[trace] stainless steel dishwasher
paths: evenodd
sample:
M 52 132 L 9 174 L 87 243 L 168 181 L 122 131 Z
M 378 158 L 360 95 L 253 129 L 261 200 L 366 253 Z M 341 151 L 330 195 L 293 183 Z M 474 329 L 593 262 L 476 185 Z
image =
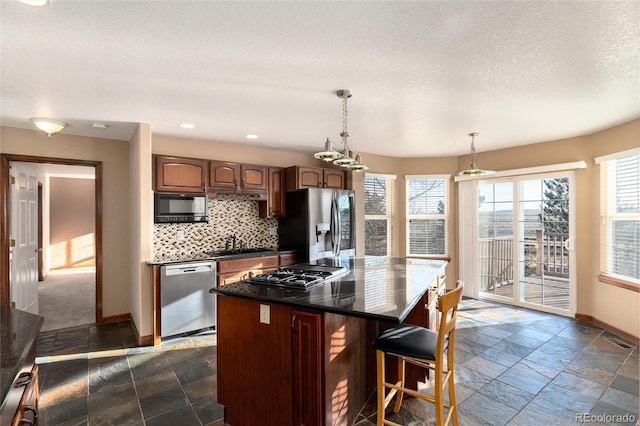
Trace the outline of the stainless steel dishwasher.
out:
M 165 265 L 161 267 L 160 289 L 161 295 L 161 337 L 170 336 L 215 326 L 216 314 L 216 296 L 208 291 L 216 285 L 216 265 L 214 261 L 201 261 L 203 262 L 186 263 L 171 265 Z

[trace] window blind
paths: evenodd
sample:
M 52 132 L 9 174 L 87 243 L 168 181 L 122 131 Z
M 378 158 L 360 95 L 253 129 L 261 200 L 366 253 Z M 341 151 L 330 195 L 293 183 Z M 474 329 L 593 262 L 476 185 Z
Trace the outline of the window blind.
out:
M 633 155 L 619 156 L 613 155 L 596 159 L 596 163 L 600 164 L 600 263 L 601 274 L 640 285 L 640 155 L 633 152 L 627 152 Z
M 407 255 L 444 256 L 448 254 L 447 240 L 449 176 L 406 176 L 407 218 Z
M 364 180 L 365 231 L 365 254 L 377 256 L 390 256 L 392 257 L 396 255 L 395 233 L 394 197 L 395 175 L 371 174 L 366 174 Z

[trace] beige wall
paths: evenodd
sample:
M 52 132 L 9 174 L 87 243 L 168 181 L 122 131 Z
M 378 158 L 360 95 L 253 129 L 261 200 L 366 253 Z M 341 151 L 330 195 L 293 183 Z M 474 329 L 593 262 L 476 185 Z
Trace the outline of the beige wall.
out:
M 2 142 L 2 153 L 58 158 L 98 161 L 103 162 L 103 291 L 103 316 L 107 317 L 130 313 L 129 283 L 130 267 L 128 247 L 129 217 L 129 151 L 129 142 L 58 134 L 49 139 L 45 134 L 39 131 L 4 127 L 0 127 L 0 138 Z
M 151 271 L 146 262 L 152 258 L 152 237 L 153 223 L 152 216 L 153 206 L 151 186 L 152 171 L 151 164 L 151 130 L 149 125 L 140 123 L 129 145 L 130 204 L 129 215 L 130 226 L 129 239 L 129 246 L 131 266 L 130 279 L 131 315 L 140 336 L 153 336 L 153 289 Z
M 95 266 L 95 180 L 57 177 L 50 177 L 49 182 L 49 246 L 48 250 L 50 259 L 49 268 L 54 269 Z

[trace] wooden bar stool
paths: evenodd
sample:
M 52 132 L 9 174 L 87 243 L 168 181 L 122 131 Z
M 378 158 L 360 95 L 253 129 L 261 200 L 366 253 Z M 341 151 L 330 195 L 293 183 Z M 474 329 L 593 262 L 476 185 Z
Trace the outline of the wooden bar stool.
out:
M 418 326 L 401 324 L 385 331 L 375 339 L 373 346 L 376 351 L 377 367 L 377 426 L 387 425 L 402 426 L 385 418 L 385 409 L 395 394 L 397 395 L 393 410 L 396 414 L 399 410 L 405 393 L 435 404 L 436 418 L 436 425 L 441 426 L 447 424 L 452 421 L 454 425 L 458 424 L 454 387 L 454 343 L 457 308 L 461 299 L 463 284 L 458 280 L 456 288 L 442 295 L 438 300 L 439 324 L 437 332 Z M 434 397 L 404 387 L 406 362 L 435 371 Z M 394 355 L 398 360 L 398 382 L 394 384 L 387 383 L 385 377 L 385 354 Z M 448 384 L 449 404 L 444 404 L 444 389 Z M 385 397 L 386 388 L 391 389 Z M 443 412 L 447 409 L 446 418 Z

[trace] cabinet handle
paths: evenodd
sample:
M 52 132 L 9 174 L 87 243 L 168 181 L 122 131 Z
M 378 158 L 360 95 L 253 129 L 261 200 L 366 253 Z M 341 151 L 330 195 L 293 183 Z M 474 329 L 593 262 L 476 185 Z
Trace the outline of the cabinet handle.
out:
M 33 377 L 31 373 L 29 372 L 24 372 L 19 375 L 15 385 L 16 388 L 21 387 L 28 385 L 31 381 Z
M 245 180 L 243 179 L 241 179 L 241 187 L 244 187 L 245 185 Z
M 236 178 L 234 176 L 233 181 L 233 183 L 236 187 L 238 184 L 238 182 Z
M 32 406 L 28 405 L 25 405 L 23 408 L 25 412 L 33 412 L 34 422 L 38 419 L 38 413 L 36 408 Z
M 297 331 L 295 327 L 296 315 L 295 313 L 292 318 L 291 325 L 292 331 L 293 333 L 297 333 Z

